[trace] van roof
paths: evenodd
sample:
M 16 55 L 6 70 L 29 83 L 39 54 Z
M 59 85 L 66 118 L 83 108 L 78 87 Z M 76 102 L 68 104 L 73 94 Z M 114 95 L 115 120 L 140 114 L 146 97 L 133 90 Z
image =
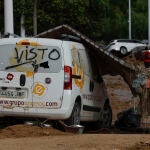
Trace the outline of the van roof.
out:
M 20 38 L 16 37 L 18 38 L 4 38 L 0 39 L 0 45 L 9 44 L 17 44 L 17 42 L 22 40 L 23 41 L 29 40 L 29 43 L 31 39 L 32 41 L 34 38 L 34 42 L 37 38 L 36 37 L 18 37 Z M 39 39 L 37 40 L 43 41 L 54 40 L 58 42 L 59 41 L 63 41 L 61 39 L 57 39 L 43 38 L 38 38 Z

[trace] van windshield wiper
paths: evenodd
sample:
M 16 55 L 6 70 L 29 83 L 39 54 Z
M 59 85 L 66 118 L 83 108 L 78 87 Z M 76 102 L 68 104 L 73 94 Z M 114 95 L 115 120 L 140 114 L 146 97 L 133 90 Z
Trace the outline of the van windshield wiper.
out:
M 31 65 L 35 64 L 35 61 L 30 61 L 28 62 L 27 62 L 19 64 L 6 67 L 5 68 L 6 70 L 20 66 L 25 64 L 32 63 L 34 63 Z

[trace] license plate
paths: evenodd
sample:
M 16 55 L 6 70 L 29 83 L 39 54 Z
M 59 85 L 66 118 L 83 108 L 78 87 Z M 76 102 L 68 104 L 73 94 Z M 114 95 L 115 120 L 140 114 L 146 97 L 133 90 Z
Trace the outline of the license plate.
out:
M 0 97 L 3 98 L 13 98 L 22 99 L 26 97 L 26 91 L 24 90 L 18 90 L 20 91 L 10 89 L 4 90 L 0 89 Z

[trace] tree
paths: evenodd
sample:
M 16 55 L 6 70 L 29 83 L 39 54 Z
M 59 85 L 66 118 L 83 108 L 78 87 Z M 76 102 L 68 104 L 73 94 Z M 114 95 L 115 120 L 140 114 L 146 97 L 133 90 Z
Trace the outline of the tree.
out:
M 148 16 L 148 9 L 147 4 L 148 6 L 148 1 L 146 0 L 140 1 L 142 0 L 135 0 L 137 1 L 133 1 L 132 6 L 132 32 L 133 38 L 143 39 L 147 39 L 148 37 L 148 18 L 147 20 Z
M 40 33 L 56 26 L 63 24 L 67 24 L 78 30 L 90 38 L 96 41 L 100 41 L 102 40 L 107 42 L 115 38 L 128 38 L 128 0 L 123 1 L 113 0 L 114 1 L 108 0 L 47 0 L 43 2 L 43 0 L 38 0 L 37 19 L 37 33 Z M 148 22 L 147 17 L 148 19 L 147 8 L 147 0 L 133 0 L 132 3 L 132 34 L 133 38 L 140 39 L 147 39 Z M 30 0 L 14 0 L 14 19 L 15 33 L 20 35 L 20 18 L 23 11 L 25 17 L 25 21 L 26 35 L 30 36 L 34 35 L 33 21 L 34 13 L 34 4 L 36 4 L 36 1 Z M 3 1 L 0 1 L 0 9 L 1 13 L 0 21 L 1 33 L 4 29 L 3 24 Z

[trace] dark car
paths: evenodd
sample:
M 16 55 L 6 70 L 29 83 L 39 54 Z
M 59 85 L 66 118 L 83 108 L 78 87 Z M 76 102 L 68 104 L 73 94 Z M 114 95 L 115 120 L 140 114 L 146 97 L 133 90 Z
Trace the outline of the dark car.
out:
M 137 46 L 139 47 L 134 47 L 136 48 L 132 49 L 132 52 L 137 60 L 143 61 L 146 68 L 149 67 L 150 67 L 150 46 Z
M 142 52 L 146 50 L 150 49 L 150 46 L 138 46 L 134 48 L 130 51 L 134 54 L 134 55 L 137 60 L 143 60 L 142 56 Z

